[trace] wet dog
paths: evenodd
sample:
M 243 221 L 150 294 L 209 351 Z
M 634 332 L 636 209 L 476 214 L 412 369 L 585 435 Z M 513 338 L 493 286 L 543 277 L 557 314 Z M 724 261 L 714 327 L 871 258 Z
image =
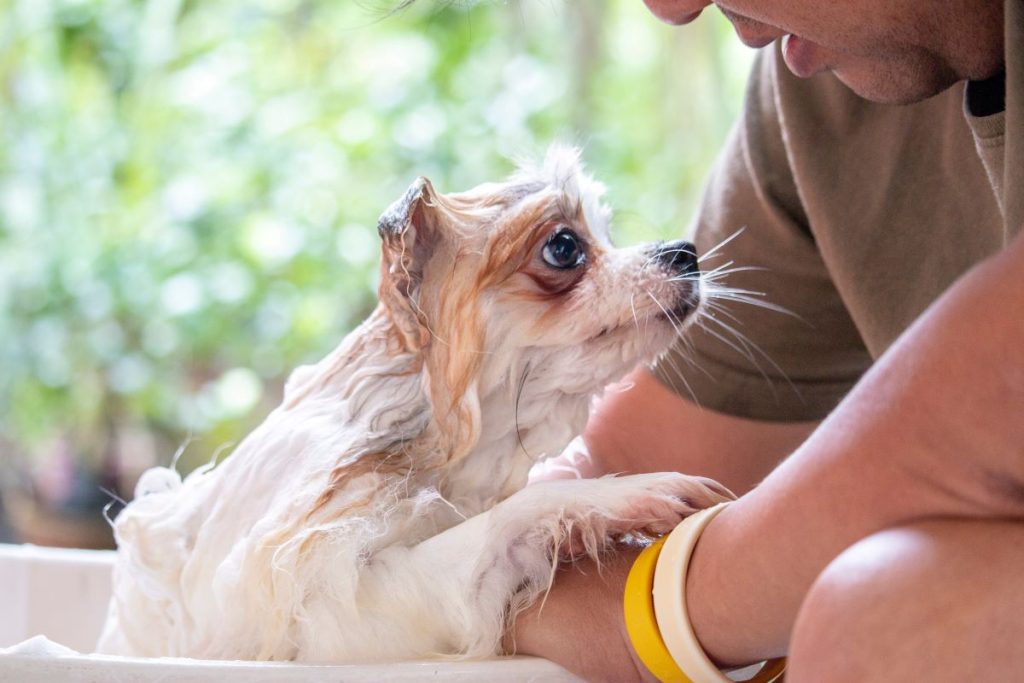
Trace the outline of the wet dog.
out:
M 295 370 L 286 384 L 283 403 L 224 462 L 181 478 L 171 469 L 155 468 L 141 478 L 134 501 L 115 520 L 118 549 L 112 604 L 99 651 L 146 656 L 315 661 L 374 661 L 449 655 L 476 657 L 496 654 L 510 619 L 548 587 L 557 561 L 584 554 L 599 556 L 620 536 L 665 533 L 690 512 L 725 499 L 728 493 L 708 481 L 672 473 L 542 482 L 526 487 L 528 471 L 540 459 L 558 454 L 584 427 L 593 397 L 636 365 L 664 351 L 701 304 L 701 279 L 692 245 L 681 241 L 616 249 L 609 241 L 610 212 L 602 203 L 603 187 L 581 171 L 576 150 L 555 147 L 541 165 L 523 168 L 509 180 L 446 196 L 421 177 L 379 220 L 382 249 L 380 304 L 370 317 L 320 363 Z

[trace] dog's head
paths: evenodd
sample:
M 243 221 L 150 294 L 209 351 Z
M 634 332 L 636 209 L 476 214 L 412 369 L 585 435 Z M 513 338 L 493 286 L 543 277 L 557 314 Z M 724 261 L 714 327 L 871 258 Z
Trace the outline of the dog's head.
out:
M 457 442 L 472 441 L 478 426 L 480 402 L 490 396 L 514 394 L 518 405 L 525 396 L 554 400 L 577 399 L 568 429 L 579 429 L 591 396 L 639 363 L 665 350 L 680 327 L 685 326 L 701 300 L 700 276 L 693 246 L 685 242 L 659 243 L 616 249 L 608 238 L 612 212 L 601 202 L 604 188 L 584 173 L 574 149 L 555 147 L 540 166 L 525 167 L 506 182 L 486 184 L 464 193 L 443 195 L 422 177 L 381 218 L 378 229 L 383 240 L 381 297 L 408 351 L 422 356 L 430 383 L 429 390 L 438 423 L 452 420 Z

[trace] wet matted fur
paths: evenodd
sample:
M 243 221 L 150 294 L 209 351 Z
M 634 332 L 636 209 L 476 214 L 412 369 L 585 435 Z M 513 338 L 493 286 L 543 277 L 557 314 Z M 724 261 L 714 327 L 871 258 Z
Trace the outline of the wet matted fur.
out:
M 583 429 L 593 398 L 628 370 L 664 351 L 701 302 L 701 287 L 691 246 L 682 242 L 615 249 L 608 238 L 611 213 L 601 202 L 603 187 L 582 172 L 575 149 L 553 148 L 542 165 L 523 168 L 507 181 L 444 196 L 421 178 L 381 217 L 382 254 L 380 304 L 370 317 L 317 365 L 296 369 L 287 382 L 283 403 L 220 464 L 182 478 L 166 467 L 148 471 L 114 526 L 118 543 L 113 600 L 99 651 L 132 655 L 340 662 L 496 654 L 509 619 L 546 589 L 559 556 L 602 553 L 621 535 L 665 532 L 688 513 L 727 498 L 727 492 L 709 481 L 671 473 L 525 484 L 532 464 L 559 452 Z

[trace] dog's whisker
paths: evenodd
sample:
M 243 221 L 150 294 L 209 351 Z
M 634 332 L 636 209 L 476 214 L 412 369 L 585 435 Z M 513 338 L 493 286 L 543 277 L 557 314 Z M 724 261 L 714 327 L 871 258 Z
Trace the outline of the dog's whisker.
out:
M 648 290 L 647 294 L 662 311 L 663 311 L 676 332 L 677 338 L 685 339 L 685 335 L 682 334 L 681 324 L 673 313 L 668 310 L 653 293 Z M 682 371 L 671 357 L 665 357 L 676 376 L 680 379 L 695 404 L 701 406 L 700 402 L 688 381 Z
M 734 287 L 720 284 L 715 280 L 711 280 L 708 284 L 712 293 L 723 295 L 730 294 L 738 294 L 756 298 L 768 296 L 765 292 Z
M 742 320 L 735 315 L 725 307 L 718 302 L 710 299 L 706 299 L 703 304 L 704 308 L 702 313 L 707 314 L 711 312 L 722 315 L 733 321 L 736 325 L 741 326 L 744 324 Z
M 715 377 L 705 368 L 691 357 L 694 352 L 694 349 L 691 344 L 687 344 L 686 353 L 680 355 L 681 358 L 691 367 L 700 372 L 711 381 L 717 381 Z
M 663 357 L 661 362 L 668 363 L 668 367 L 676 378 L 682 382 L 684 387 L 695 405 L 701 406 L 700 402 L 682 369 L 678 365 L 673 356 L 667 355 Z M 688 363 L 689 359 L 681 355 Z
M 646 326 L 642 329 L 641 328 L 635 304 L 636 291 L 632 291 L 630 297 L 630 306 L 634 327 L 639 335 L 641 335 L 646 342 L 646 335 L 647 331 Z
M 737 341 L 758 354 L 762 358 L 771 365 L 774 370 L 788 383 L 792 384 L 786 372 L 772 359 L 770 355 L 741 332 L 733 326 L 716 318 L 712 317 L 708 319 L 713 321 L 723 329 L 734 336 Z
M 675 318 L 668 309 L 666 309 L 662 303 L 654 295 L 650 290 L 645 290 L 647 294 L 651 299 L 662 311 L 678 336 L 682 331 Z
M 725 273 L 729 272 L 729 268 L 735 267 L 735 261 L 730 260 L 709 271 L 702 271 L 703 278 L 708 278 L 713 280 Z
M 719 301 L 723 300 L 732 301 L 782 314 L 809 324 L 802 316 L 783 306 L 766 301 L 756 297 L 765 296 L 764 293 L 717 286 L 712 286 L 706 289 L 707 300 Z
M 646 270 L 659 259 L 656 252 L 652 252 L 647 258 L 641 265 L 640 270 Z
M 702 271 L 707 275 L 717 280 L 724 276 L 741 272 L 769 272 L 772 270 L 765 266 L 746 265 L 742 266 L 738 266 L 732 261 L 728 261 L 713 269 Z
M 749 361 L 764 377 L 767 381 L 769 379 L 758 363 L 756 358 L 743 342 L 734 341 L 726 337 L 721 333 L 708 327 L 706 323 L 711 322 L 720 322 L 711 315 L 707 315 L 697 321 L 698 326 L 706 332 L 728 346 Z
M 725 246 L 745 232 L 746 226 L 740 228 L 713 247 L 706 251 L 703 255 L 698 257 L 698 263 L 713 256 Z
M 755 354 L 767 362 L 783 381 L 795 392 L 799 395 L 799 391 L 787 374 L 769 354 L 734 327 L 710 314 L 701 319 L 698 323 L 703 330 L 738 352 L 748 360 L 774 391 L 774 383 L 757 360 Z M 732 336 L 735 342 L 731 341 L 721 333 L 717 332 L 703 323 L 712 322 L 717 325 L 726 333 Z
M 697 274 L 687 274 L 674 277 L 671 281 L 678 281 L 699 280 L 703 282 L 716 283 L 723 278 L 736 273 L 745 272 L 766 272 L 770 269 L 758 266 L 744 266 L 718 270 L 718 269 Z

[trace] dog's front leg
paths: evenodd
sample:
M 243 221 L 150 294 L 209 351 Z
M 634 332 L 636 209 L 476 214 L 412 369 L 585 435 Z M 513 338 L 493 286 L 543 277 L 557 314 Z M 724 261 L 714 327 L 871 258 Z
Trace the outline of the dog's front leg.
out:
M 629 533 L 656 535 L 669 531 L 688 514 L 732 497 L 726 490 L 710 480 L 670 473 L 660 473 L 596 479 L 541 482 L 525 488 L 491 509 L 409 549 L 387 549 L 374 560 L 387 567 L 388 581 L 403 583 L 402 593 L 416 593 L 417 614 L 407 616 L 435 631 L 429 639 L 439 651 L 420 654 L 457 654 L 470 657 L 485 657 L 497 653 L 510 614 L 526 606 L 546 590 L 559 560 L 587 555 L 598 558 L 617 538 Z

